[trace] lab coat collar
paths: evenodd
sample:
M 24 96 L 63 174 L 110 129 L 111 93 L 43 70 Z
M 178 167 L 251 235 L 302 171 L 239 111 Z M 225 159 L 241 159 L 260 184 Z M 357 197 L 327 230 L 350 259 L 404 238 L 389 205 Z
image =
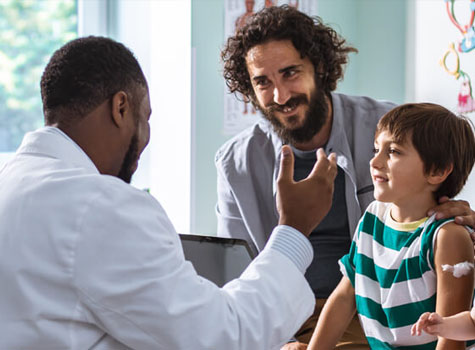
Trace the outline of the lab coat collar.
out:
M 19 155 L 23 153 L 38 154 L 44 155 L 62 160 L 75 166 L 83 168 L 88 171 L 94 173 L 99 173 L 98 169 L 92 161 L 79 145 L 72 140 L 69 136 L 59 129 L 55 127 L 48 126 L 26 134 L 19 148 L 16 153 Z

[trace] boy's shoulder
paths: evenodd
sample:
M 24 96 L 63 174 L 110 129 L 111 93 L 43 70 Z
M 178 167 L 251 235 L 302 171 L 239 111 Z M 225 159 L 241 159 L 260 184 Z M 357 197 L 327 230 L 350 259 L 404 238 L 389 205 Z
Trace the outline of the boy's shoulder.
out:
M 456 224 L 453 218 L 438 220 L 430 218 L 427 223 L 424 231 L 421 237 L 421 252 L 423 256 L 427 256 L 429 263 L 435 271 L 437 266 L 441 267 L 439 262 L 443 261 L 443 264 L 452 264 L 459 263 L 467 257 L 473 257 L 473 245 L 468 230 L 463 226 Z
M 436 240 L 436 246 L 443 247 L 448 250 L 455 249 L 467 245 L 472 249 L 472 241 L 470 237 L 470 234 L 466 227 L 455 223 L 454 221 L 450 221 L 444 220 L 444 221 L 438 232 Z
M 468 231 L 464 226 L 459 225 L 454 222 L 449 222 L 440 228 L 434 244 L 434 269 L 439 274 L 446 272 L 452 272 L 454 277 L 460 277 L 473 270 L 473 244 Z M 459 268 L 461 268 L 458 273 L 455 270 Z M 461 272 L 467 269 L 467 271 Z

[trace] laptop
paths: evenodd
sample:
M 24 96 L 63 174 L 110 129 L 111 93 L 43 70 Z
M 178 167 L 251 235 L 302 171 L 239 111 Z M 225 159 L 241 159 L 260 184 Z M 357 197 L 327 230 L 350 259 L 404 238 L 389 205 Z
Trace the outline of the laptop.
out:
M 240 239 L 223 238 L 219 237 L 185 234 L 179 234 L 183 248 L 185 259 L 191 262 L 199 275 L 213 282 L 220 287 L 233 279 L 238 278 L 245 269 L 255 257 L 257 254 L 252 250 L 247 241 Z

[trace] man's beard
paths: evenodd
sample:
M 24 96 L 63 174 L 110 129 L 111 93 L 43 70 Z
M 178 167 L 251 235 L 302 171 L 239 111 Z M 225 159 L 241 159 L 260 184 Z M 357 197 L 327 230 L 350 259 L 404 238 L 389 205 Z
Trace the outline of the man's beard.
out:
M 117 176 L 121 179 L 127 183 L 130 183 L 133 174 L 135 170 L 135 164 L 139 157 L 138 152 L 138 137 L 136 133 L 132 138 L 127 152 L 125 156 L 120 170 Z
M 270 122 L 274 130 L 284 143 L 294 145 L 304 143 L 310 141 L 322 128 L 328 117 L 328 106 L 325 94 L 321 89 L 316 89 L 311 95 L 309 100 L 305 94 L 300 94 L 293 97 L 284 105 L 273 104 L 273 105 L 267 108 L 260 108 L 263 113 L 265 118 Z M 277 118 L 274 113 L 281 110 L 286 107 L 295 107 L 301 104 L 304 104 L 308 106 L 307 112 L 305 113 L 303 125 L 294 129 L 291 129 L 283 125 Z M 289 118 L 297 118 L 297 116 L 293 116 Z

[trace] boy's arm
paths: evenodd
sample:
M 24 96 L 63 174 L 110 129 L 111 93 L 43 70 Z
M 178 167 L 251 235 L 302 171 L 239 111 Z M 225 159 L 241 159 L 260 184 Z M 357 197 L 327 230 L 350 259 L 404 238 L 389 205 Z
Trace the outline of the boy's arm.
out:
M 442 266 L 447 264 L 454 265 L 466 261 L 472 263 L 474 260 L 470 237 L 465 228 L 454 223 L 449 223 L 441 228 L 437 237 L 435 249 L 434 261 L 437 277 L 437 292 L 436 311 L 440 316 L 445 317 L 469 310 L 472 298 L 472 294 L 474 286 L 474 275 L 472 270 L 466 275 L 456 278 L 452 272 L 443 271 Z M 437 349 L 465 349 L 465 343 L 439 337 Z
M 307 350 L 317 350 L 333 349 L 341 337 L 351 321 L 356 311 L 355 296 L 355 291 L 349 279 L 345 275 L 332 293 L 325 304 L 319 317 L 317 325 Z

